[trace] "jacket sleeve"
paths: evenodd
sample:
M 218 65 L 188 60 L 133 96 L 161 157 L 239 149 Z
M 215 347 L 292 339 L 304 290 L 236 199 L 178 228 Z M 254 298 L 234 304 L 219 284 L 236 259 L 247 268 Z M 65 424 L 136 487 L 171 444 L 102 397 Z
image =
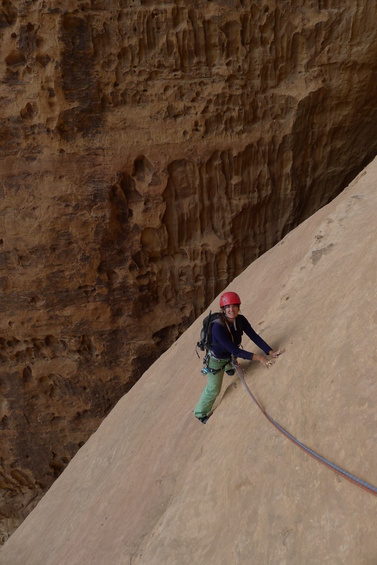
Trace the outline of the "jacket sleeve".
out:
M 247 319 L 243 316 L 242 317 L 242 329 L 251 340 L 267 355 L 272 349 L 255 331 L 250 324 Z
M 233 342 L 229 332 L 226 327 L 219 323 L 215 323 L 212 330 L 212 334 L 214 341 L 220 344 L 224 350 L 225 350 L 232 356 L 250 360 L 253 358 L 253 353 L 244 350 L 239 348 L 237 344 Z

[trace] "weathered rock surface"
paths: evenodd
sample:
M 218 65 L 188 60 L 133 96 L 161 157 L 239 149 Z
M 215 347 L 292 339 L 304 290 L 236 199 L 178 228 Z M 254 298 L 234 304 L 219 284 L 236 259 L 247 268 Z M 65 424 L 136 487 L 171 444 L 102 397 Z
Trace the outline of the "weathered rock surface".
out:
M 1 449 L 0 472 L 2 529 L 5 536 L 25 516 L 117 401 L 149 366 L 202 311 L 222 288 L 263 252 L 340 191 L 377 149 L 376 4 L 365 0 L 318 2 L 305 0 L 289 3 L 239 1 L 185 2 L 74 0 L 4 1 L 0 6 L 0 160 L 0 263 Z
M 195 419 L 192 412 L 205 383 L 193 347 L 201 325 L 199 318 L 161 358 L 148 370 L 128 394 L 124 396 L 0 552 L 0 565 L 67 565 L 92 564 L 185 565 L 262 563 L 267 565 L 372 564 L 377 553 L 376 498 L 337 475 L 292 444 L 265 419 L 235 377 L 226 379 L 220 401 L 206 427 Z M 375 375 L 376 355 L 375 350 L 377 250 L 377 159 L 341 195 L 286 236 L 279 244 L 253 263 L 230 287 L 241 294 L 244 313 L 273 347 L 285 346 L 287 351 L 268 372 L 260 364 L 252 365 L 246 372 L 248 385 L 270 415 L 301 441 L 342 468 L 377 487 L 376 422 L 377 385 Z M 251 351 L 253 346 L 245 339 L 244 346 Z

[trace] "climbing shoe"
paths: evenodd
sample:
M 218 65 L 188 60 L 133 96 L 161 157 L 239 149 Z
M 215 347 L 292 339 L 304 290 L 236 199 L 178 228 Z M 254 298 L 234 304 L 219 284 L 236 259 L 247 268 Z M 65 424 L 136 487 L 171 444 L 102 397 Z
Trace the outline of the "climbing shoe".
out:
M 205 416 L 203 417 L 197 418 L 201 423 L 206 424 L 210 416 Z

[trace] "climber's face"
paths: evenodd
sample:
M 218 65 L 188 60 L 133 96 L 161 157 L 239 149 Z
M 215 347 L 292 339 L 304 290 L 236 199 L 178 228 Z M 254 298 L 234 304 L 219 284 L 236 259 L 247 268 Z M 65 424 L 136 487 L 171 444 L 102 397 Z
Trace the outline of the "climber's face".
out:
M 227 319 L 231 321 L 232 321 L 238 316 L 239 310 L 239 306 L 234 304 L 230 305 L 225 306 L 225 314 Z

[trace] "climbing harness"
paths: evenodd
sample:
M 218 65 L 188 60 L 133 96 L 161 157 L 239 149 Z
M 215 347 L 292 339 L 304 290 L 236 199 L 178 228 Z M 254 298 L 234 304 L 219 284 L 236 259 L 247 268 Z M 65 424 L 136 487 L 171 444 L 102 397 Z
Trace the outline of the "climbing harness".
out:
M 232 364 L 246 390 L 254 402 L 268 420 L 286 437 L 312 457 L 326 466 L 330 468 L 339 475 L 343 477 L 364 490 L 376 496 L 377 496 L 377 488 L 370 484 L 360 479 L 329 461 L 317 453 L 306 446 L 294 437 L 281 426 L 270 416 L 268 414 L 257 400 L 246 383 L 243 369 L 240 366 L 235 360 L 232 360 Z
M 214 375 L 218 374 L 221 371 L 228 365 L 231 363 L 231 359 L 218 359 L 211 351 L 207 351 L 207 352 L 203 360 L 203 365 L 202 374 L 205 375 L 209 373 L 211 373 Z M 211 359 L 219 363 L 221 363 L 221 366 L 216 368 L 211 368 L 209 365 Z M 234 371 L 233 369 L 233 373 L 234 375 Z M 229 374 L 228 370 L 227 373 Z

